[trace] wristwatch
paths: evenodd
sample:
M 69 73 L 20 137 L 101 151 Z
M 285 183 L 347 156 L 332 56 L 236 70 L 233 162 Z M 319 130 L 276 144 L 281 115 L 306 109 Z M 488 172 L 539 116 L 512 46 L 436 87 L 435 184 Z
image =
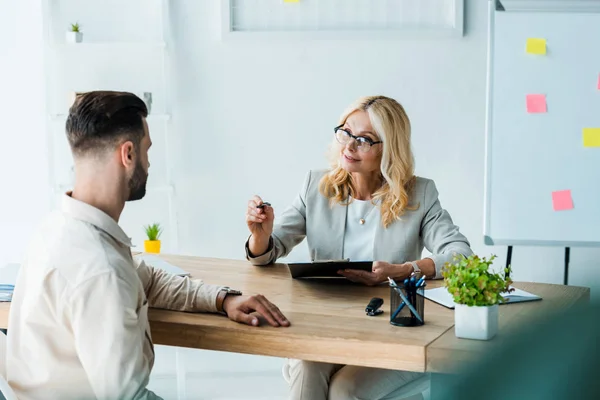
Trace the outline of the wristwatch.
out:
M 232 289 L 229 287 L 222 287 L 219 291 L 217 295 L 216 302 L 216 307 L 218 312 L 225 313 L 223 306 L 225 299 L 228 295 L 233 295 L 235 296 L 242 295 L 242 292 L 237 290 Z
M 417 262 L 416 261 L 412 261 L 410 262 L 413 267 L 415 273 L 423 274 L 422 273 L 422 272 L 417 264 Z

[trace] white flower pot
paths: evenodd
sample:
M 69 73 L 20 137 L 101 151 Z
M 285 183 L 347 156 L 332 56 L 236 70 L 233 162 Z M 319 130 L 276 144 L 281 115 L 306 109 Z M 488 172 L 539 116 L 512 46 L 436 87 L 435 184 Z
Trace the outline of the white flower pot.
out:
M 497 334 L 498 328 L 498 305 L 490 306 L 469 306 L 461 304 L 456 304 L 455 309 L 455 335 L 459 338 L 482 340 L 488 340 L 492 338 Z
M 82 42 L 83 34 L 80 32 L 75 32 L 69 31 L 67 32 L 66 33 L 66 39 L 67 43 L 78 43 Z

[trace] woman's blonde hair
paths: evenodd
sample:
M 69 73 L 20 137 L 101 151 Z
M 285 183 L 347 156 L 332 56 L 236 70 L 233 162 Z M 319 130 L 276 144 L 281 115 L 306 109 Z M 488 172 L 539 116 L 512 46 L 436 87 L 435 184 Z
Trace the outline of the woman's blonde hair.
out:
M 409 197 L 415 181 L 414 170 L 414 159 L 410 143 L 411 128 L 409 119 L 403 107 L 396 100 L 383 96 L 371 96 L 361 98 L 347 108 L 340 118 L 339 125 L 345 124 L 348 117 L 356 111 L 364 111 L 368 113 L 370 121 L 375 132 L 383 143 L 382 155 L 380 168 L 383 184 L 372 196 L 372 201 L 380 200 L 381 216 L 384 227 L 388 226 L 403 215 L 406 209 L 414 209 L 419 206 L 409 207 Z M 350 196 L 355 196 L 351 174 L 342 168 L 340 162 L 339 144 L 335 142 L 332 148 L 331 159 L 332 171 L 325 175 L 320 182 L 320 192 L 329 199 L 331 204 L 346 204 Z

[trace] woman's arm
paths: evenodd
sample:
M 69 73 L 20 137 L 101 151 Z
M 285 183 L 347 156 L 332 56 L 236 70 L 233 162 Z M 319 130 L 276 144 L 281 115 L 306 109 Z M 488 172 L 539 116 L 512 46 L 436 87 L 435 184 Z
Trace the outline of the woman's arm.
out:
M 424 199 L 422 205 L 426 209 L 421 225 L 421 234 L 424 245 L 432 254 L 429 259 L 433 261 L 435 272 L 434 278 L 438 279 L 442 277 L 441 273 L 446 262 L 452 261 L 453 257 L 458 254 L 465 256 L 469 256 L 473 253 L 466 237 L 459 232 L 459 228 L 454 224 L 448 212 L 442 208 L 439 199 L 439 194 L 433 181 L 428 181 L 425 188 Z M 427 258 L 418 262 L 419 267 L 424 263 Z M 434 274 L 430 275 L 424 271 L 430 277 Z
M 264 240 L 260 238 L 254 238 L 250 236 L 245 245 L 247 259 L 254 265 L 267 265 L 273 263 L 278 259 L 284 257 L 289 254 L 294 247 L 303 241 L 306 235 L 306 196 L 311 180 L 311 172 L 309 172 L 306 178 L 302 189 L 293 202 L 283 213 L 280 218 L 279 222 L 275 224 L 273 232 L 269 239 L 268 247 L 263 254 L 255 254 L 253 249 L 257 249 L 264 248 Z
M 436 275 L 436 266 L 434 260 L 427 257 L 420 260 L 415 261 L 418 267 L 426 278 L 434 278 Z M 414 272 L 414 268 L 411 263 L 410 273 Z

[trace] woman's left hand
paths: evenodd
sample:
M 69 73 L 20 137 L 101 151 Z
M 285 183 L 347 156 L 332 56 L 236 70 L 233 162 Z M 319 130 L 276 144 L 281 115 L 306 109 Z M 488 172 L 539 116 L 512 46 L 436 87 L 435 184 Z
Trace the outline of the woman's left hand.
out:
M 369 286 L 374 286 L 387 281 L 387 277 L 397 277 L 402 274 L 402 269 L 405 265 L 396 265 L 381 261 L 377 261 L 373 263 L 372 272 L 370 272 L 359 270 L 342 270 L 338 271 L 338 274 L 342 275 L 353 282 L 362 283 Z M 413 266 L 409 262 L 410 269 Z

